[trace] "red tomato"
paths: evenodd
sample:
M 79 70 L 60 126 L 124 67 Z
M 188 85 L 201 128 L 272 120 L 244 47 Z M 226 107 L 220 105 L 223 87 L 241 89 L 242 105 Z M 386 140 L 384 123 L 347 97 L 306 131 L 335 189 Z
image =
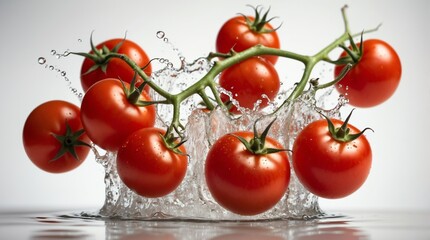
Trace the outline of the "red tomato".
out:
M 359 107 L 373 107 L 385 101 L 393 95 L 400 82 L 402 69 L 400 60 L 396 52 L 390 45 L 383 41 L 375 39 L 371 39 L 363 42 L 363 52 L 361 57 L 359 60 L 340 82 L 336 84 L 336 89 L 348 98 L 351 105 Z M 342 72 L 343 65 L 337 65 L 334 72 L 335 76 L 337 76 Z M 347 56 L 347 52 L 342 52 L 341 57 Z
M 288 187 L 290 176 L 290 168 L 287 155 L 284 151 L 275 153 L 265 154 L 255 154 L 246 149 L 244 145 L 236 136 L 242 137 L 248 141 L 254 137 L 253 132 L 235 132 L 234 136 L 230 134 L 225 135 L 217 140 L 212 146 L 208 153 L 205 165 L 205 175 L 208 188 L 215 200 L 223 207 L 234 213 L 244 215 L 255 215 L 266 211 L 273 207 L 282 197 Z M 265 143 L 265 148 L 273 148 L 282 149 L 282 145 L 272 138 L 267 137 Z
M 22 138 L 25 151 L 27 155 L 34 164 L 41 169 L 51 173 L 61 173 L 69 171 L 79 166 L 85 160 L 91 148 L 81 143 L 89 144 L 90 140 L 84 132 L 79 132 L 83 127 L 80 118 L 80 109 L 75 105 L 66 101 L 54 100 L 43 103 L 35 108 L 29 115 L 24 125 Z
M 118 78 L 125 82 L 131 83 L 135 73 L 131 67 L 127 63 L 120 59 L 116 58 L 112 58 L 105 62 L 102 59 L 102 65 L 107 64 L 105 73 L 102 66 L 92 71 L 91 70 L 96 64 L 91 58 L 85 58 L 81 68 L 81 84 L 85 92 L 95 83 L 106 78 Z M 149 76 L 152 72 L 150 60 L 145 51 L 137 44 L 127 39 L 112 39 L 101 43 L 95 47 L 102 50 L 104 46 L 111 51 L 119 44 L 123 43 L 116 53 L 124 54 L 136 63 L 140 68 L 145 67 L 144 72 Z M 136 85 L 140 85 L 143 81 L 139 76 L 137 79 Z M 89 54 L 93 54 L 92 50 Z
M 251 21 L 251 25 L 247 22 L 245 16 L 238 16 L 232 18 L 225 22 L 219 31 L 217 36 L 216 43 L 216 50 L 221 53 L 228 53 L 232 49 L 237 52 L 243 51 L 258 44 L 264 45 L 265 46 L 280 49 L 280 42 L 277 34 L 274 30 L 270 23 L 265 23 L 262 29 L 257 29 L 257 27 L 252 25 L 254 22 L 255 18 L 250 16 L 246 17 Z M 262 56 L 273 64 L 277 63 L 278 56 L 270 55 Z
M 181 154 L 175 152 L 167 147 L 161 136 L 165 134 L 164 130 L 156 128 L 143 128 L 131 134 L 118 150 L 117 159 L 117 170 L 120 177 L 124 184 L 139 195 L 146 197 L 161 197 L 175 190 L 181 183 L 186 173 L 188 159 L 185 148 L 182 144 L 178 149 Z
M 255 104 L 258 100 L 262 100 L 259 108 L 262 109 L 267 106 L 269 102 L 267 98 L 263 98 L 263 94 L 267 96 L 272 101 L 278 94 L 280 86 L 280 80 L 277 71 L 271 63 L 260 57 L 253 57 L 232 66 L 223 71 L 220 76 L 219 81 L 220 86 L 226 90 L 231 92 L 234 99 L 238 101 L 240 106 L 249 109 L 253 109 Z M 230 101 L 229 96 L 222 94 L 221 99 L 225 102 Z M 234 113 L 240 113 L 234 105 L 230 111 Z
M 354 192 L 365 182 L 370 170 L 372 158 L 371 148 L 366 138 L 362 135 L 356 139 L 348 142 L 342 142 L 334 139 L 328 129 L 328 125 L 327 120 L 323 119 L 311 123 L 302 130 L 297 137 L 294 143 L 292 156 L 293 160 L 293 167 L 297 176 L 300 181 L 309 191 L 318 196 L 326 198 L 339 198 L 344 197 Z M 351 134 L 355 134 L 360 132 L 357 128 L 348 124 Z M 339 127 L 344 123 L 340 120 L 332 119 L 335 128 Z
M 82 122 L 87 133 L 91 140 L 97 145 L 105 150 L 116 151 L 130 134 L 142 128 L 154 126 L 156 113 L 154 105 L 144 106 L 138 106 L 133 103 L 129 102 L 128 97 L 124 90 L 120 80 L 110 78 L 100 81 L 92 86 L 84 96 L 81 107 L 81 114 Z M 150 98 L 145 90 L 140 95 L 140 100 L 149 102 Z M 125 83 L 126 88 L 129 88 L 129 84 Z

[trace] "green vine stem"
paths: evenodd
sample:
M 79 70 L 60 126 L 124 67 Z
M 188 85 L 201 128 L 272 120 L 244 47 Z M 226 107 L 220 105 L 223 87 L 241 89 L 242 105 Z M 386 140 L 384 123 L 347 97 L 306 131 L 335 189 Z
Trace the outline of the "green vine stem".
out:
M 275 55 L 298 61 L 304 64 L 304 70 L 300 80 L 291 93 L 284 101 L 278 109 L 299 97 L 310 80 L 310 76 L 315 65 L 319 62 L 323 61 L 333 64 L 337 64 L 329 58 L 329 54 L 335 49 L 340 46 L 344 46 L 345 42 L 352 37 L 378 30 L 380 25 L 373 29 L 366 30 L 356 34 L 351 34 L 346 13 L 347 6 L 342 8 L 342 14 L 344 25 L 344 33 L 320 51 L 313 55 L 304 55 L 285 50 L 266 47 L 262 45 L 257 45 L 241 52 L 232 51 L 228 54 L 210 53 L 207 58 L 210 60 L 221 56 L 221 60 L 215 61 L 211 69 L 198 81 L 181 92 L 176 94 L 171 94 L 160 87 L 149 78 L 139 66 L 125 55 L 116 53 L 109 53 L 104 57 L 109 58 L 120 58 L 133 68 L 136 72 L 151 88 L 165 99 L 156 104 L 171 104 L 173 107 L 173 112 L 172 121 L 166 133 L 166 136 L 170 135 L 175 131 L 182 139 L 184 127 L 179 120 L 180 110 L 180 106 L 183 101 L 193 95 L 198 94 L 209 109 L 213 109 L 214 105 L 210 100 L 206 93 L 206 89 L 209 88 L 213 95 L 217 104 L 224 107 L 226 106 L 221 100 L 217 88 L 217 84 L 214 80 L 216 76 L 229 67 L 242 61 L 255 56 L 266 55 Z M 340 78 L 323 85 L 318 88 L 319 89 L 331 86 Z

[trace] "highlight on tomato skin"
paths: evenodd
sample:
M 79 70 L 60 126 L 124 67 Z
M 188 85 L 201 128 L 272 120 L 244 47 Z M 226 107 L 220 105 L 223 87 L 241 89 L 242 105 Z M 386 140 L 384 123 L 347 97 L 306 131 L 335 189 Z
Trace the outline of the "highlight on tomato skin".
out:
M 263 109 L 269 105 L 269 101 L 273 101 L 278 94 L 281 85 L 279 76 L 276 69 L 270 62 L 263 58 L 259 57 L 252 57 L 228 68 L 221 73 L 219 79 L 219 85 L 224 89 L 230 92 L 233 98 L 239 103 L 240 107 L 253 110 L 255 104 L 259 101 L 261 101 L 258 106 L 260 110 Z M 231 100 L 229 95 L 222 93 L 221 98 L 223 102 L 227 103 Z M 229 109 L 231 113 L 238 114 L 242 112 L 234 105 Z
M 248 141 L 252 139 L 254 135 L 252 132 L 233 132 L 235 133 L 225 135 L 217 140 L 212 146 L 207 155 L 205 166 L 205 177 L 208 188 L 212 196 L 220 206 L 234 213 L 242 215 L 254 215 L 265 212 L 277 204 L 285 193 L 288 187 L 290 179 L 290 167 L 287 154 L 283 151 L 267 154 L 255 154 L 248 151 L 237 137 L 242 137 Z M 282 149 L 282 145 L 273 138 L 267 137 L 265 143 L 266 148 Z
M 125 141 L 118 150 L 117 155 L 116 162 L 118 174 L 124 184 L 133 191 L 142 196 L 152 198 L 164 196 L 174 191 L 182 182 L 186 174 L 188 162 L 188 156 L 185 147 L 181 145 L 174 149 L 170 149 L 179 143 L 172 139 L 172 141 L 163 139 L 165 131 L 161 129 L 153 127 L 154 128 L 143 128 L 132 133 Z
M 363 42 L 362 53 L 358 53 L 357 62 L 346 75 L 336 84 L 336 88 L 340 94 L 344 95 L 348 100 L 350 105 L 363 108 L 373 107 L 383 103 L 390 98 L 395 92 L 400 82 L 402 71 L 402 67 L 400 59 L 394 48 L 384 41 L 377 39 L 368 39 Z M 336 65 L 334 72 L 335 77 L 341 73 L 344 65 Z M 339 58 L 343 58 L 348 56 L 347 51 L 343 51 Z M 360 43 L 356 45 L 360 49 Z
M 140 106 L 135 103 L 130 102 L 128 93 L 123 88 L 130 89 L 130 84 L 113 78 L 108 78 L 94 84 L 85 94 L 81 104 L 81 119 L 88 135 L 95 144 L 105 150 L 116 152 L 126 138 L 133 132 L 146 127 L 153 127 L 155 123 L 156 113 L 154 105 Z M 150 101 L 150 95 L 145 91 L 141 91 L 138 96 L 137 101 Z
M 334 139 L 328 129 L 327 120 L 323 119 L 312 122 L 306 126 L 299 134 L 295 140 L 293 147 L 292 158 L 293 168 L 299 180 L 307 190 L 320 197 L 331 199 L 342 198 L 351 194 L 357 190 L 363 185 L 369 174 L 371 168 L 372 158 L 372 152 L 370 144 L 364 135 L 362 135 L 356 139 L 348 142 L 342 142 Z M 353 125 L 347 124 L 351 134 L 356 134 L 361 132 Z M 331 119 L 335 128 L 339 128 L 345 122 L 335 119 Z
M 81 84 L 84 92 L 87 92 L 90 87 L 99 81 L 108 78 L 118 78 L 130 84 L 135 76 L 135 72 L 127 63 L 120 59 L 114 58 L 104 59 L 103 55 L 109 52 L 113 52 L 126 55 L 140 67 L 143 68 L 146 75 L 150 76 L 152 72 L 152 68 L 149 57 L 143 48 L 133 41 L 123 38 L 113 38 L 100 43 L 88 53 L 81 66 Z M 139 76 L 137 76 L 136 86 L 140 85 L 144 80 Z M 101 54 L 95 54 L 96 48 Z M 145 89 L 149 91 L 149 88 Z
M 32 110 L 25 121 L 22 134 L 22 138 L 24 149 L 29 159 L 39 168 L 50 173 L 64 173 L 73 170 L 82 164 L 87 157 L 91 148 L 89 147 L 90 139 L 83 130 L 83 126 L 80 119 L 80 111 L 79 107 L 69 102 L 61 100 L 52 100 L 43 103 Z
M 254 8 L 256 16 L 246 16 L 244 15 L 233 17 L 228 20 L 221 26 L 216 39 L 216 51 L 220 53 L 228 53 L 232 50 L 240 52 L 259 44 L 269 47 L 280 49 L 280 40 L 275 28 L 269 22 L 274 18 L 267 19 L 268 10 L 265 15 L 260 14 L 262 10 L 259 6 Z M 274 55 L 265 55 L 261 56 L 273 64 L 277 64 L 278 56 Z

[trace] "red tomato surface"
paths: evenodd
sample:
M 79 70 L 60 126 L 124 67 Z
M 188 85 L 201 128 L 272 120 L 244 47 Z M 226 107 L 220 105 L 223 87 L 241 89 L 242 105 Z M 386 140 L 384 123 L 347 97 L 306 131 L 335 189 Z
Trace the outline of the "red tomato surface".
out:
M 83 127 L 80 118 L 80 109 L 75 105 L 66 101 L 56 100 L 52 100 L 44 103 L 35 108 L 28 116 L 24 125 L 22 138 L 25 151 L 30 160 L 38 167 L 45 171 L 53 173 L 61 173 L 69 171 L 81 165 L 89 153 L 90 148 L 86 146 L 74 146 L 77 158 L 76 160 L 72 154 L 67 152 L 57 159 L 54 159 L 61 149 L 62 143 L 54 136 L 59 135 L 64 136 L 67 132 L 67 124 L 74 133 L 84 128 Z M 88 144 L 91 142 L 84 132 L 78 139 Z
M 255 215 L 266 211 L 273 207 L 280 200 L 287 190 L 290 178 L 290 168 L 287 155 L 284 151 L 280 152 L 260 155 L 254 154 L 246 149 L 243 143 L 234 136 L 227 134 L 217 140 L 212 146 L 208 153 L 205 165 L 205 175 L 208 188 L 214 198 L 221 206 L 234 213 L 244 215 Z M 265 143 L 265 148 L 273 148 L 282 149 L 283 147 L 273 138 L 267 137 Z M 243 137 L 248 141 L 254 137 L 253 132 L 235 132 L 234 135 Z
M 260 57 L 253 57 L 232 66 L 223 71 L 220 76 L 219 81 L 220 86 L 226 90 L 231 92 L 234 99 L 238 101 L 240 106 L 249 109 L 253 109 L 255 103 L 259 100 L 263 100 L 259 106 L 261 110 L 269 104 L 268 98 L 272 101 L 278 94 L 280 86 L 280 80 L 277 71 L 271 63 Z M 221 99 L 225 102 L 230 100 L 229 96 L 221 93 Z M 234 113 L 239 113 L 239 110 L 234 106 L 229 110 Z M 263 94 L 268 96 L 264 98 L 262 96 Z
M 176 153 L 166 146 L 161 136 L 165 134 L 164 130 L 156 128 L 143 128 L 131 134 L 118 150 L 117 159 L 117 170 L 120 177 L 124 184 L 139 195 L 146 197 L 161 197 L 168 194 L 176 189 L 182 181 L 186 173 L 188 159 L 186 153 L 186 148 L 182 145 L 178 148 L 182 154 Z
M 128 101 L 127 96 L 120 81 L 112 78 L 100 81 L 92 86 L 84 96 L 81 107 L 81 114 L 82 122 L 87 133 L 91 140 L 97 145 L 105 150 L 116 151 L 130 134 L 142 128 L 154 126 L 156 113 L 154 105 L 144 106 L 138 106 Z M 140 95 L 140 100 L 149 102 L 150 98 L 145 90 Z M 129 88 L 129 84 L 125 83 L 126 88 Z
M 326 118 L 311 123 L 301 131 L 294 142 L 292 155 L 293 167 L 297 176 L 300 181 L 309 191 L 318 196 L 326 198 L 339 198 L 344 197 L 356 191 L 365 181 L 370 171 L 372 159 L 372 153 L 370 145 L 364 135 L 350 142 L 341 142 L 334 139 L 329 132 Z M 336 129 L 341 126 L 343 122 L 339 120 L 331 119 Z M 350 133 L 354 134 L 361 132 L 349 123 Z
M 375 39 L 371 39 L 363 42 L 363 53 L 358 63 L 353 66 L 353 67 L 340 82 L 336 83 L 336 88 L 341 94 L 346 95 L 351 105 L 359 107 L 372 107 L 382 103 L 391 97 L 397 88 L 400 82 L 402 69 L 400 59 L 395 50 L 390 45 L 383 41 Z M 343 65 L 337 65 L 334 72 L 335 76 L 337 76 L 342 72 Z M 347 56 L 346 52 L 342 52 L 341 57 Z
M 217 36 L 216 43 L 216 50 L 221 53 L 228 53 L 232 49 L 237 52 L 240 52 L 256 45 L 259 44 L 269 47 L 276 48 L 280 49 L 280 43 L 277 32 L 273 31 L 269 33 L 264 33 L 256 31 L 250 28 L 246 21 L 244 16 L 238 16 L 232 18 L 225 22 L 219 31 Z M 262 56 L 274 65 L 277 62 L 278 56 L 270 55 Z M 270 30 L 274 30 L 270 23 L 266 23 L 264 28 Z M 247 16 L 252 21 L 254 21 L 255 17 Z
M 123 60 L 116 58 L 109 59 L 107 65 L 106 72 L 103 72 L 100 67 L 93 71 L 87 72 L 96 64 L 91 58 L 85 58 L 81 68 L 81 83 L 82 87 L 85 92 L 95 83 L 106 78 L 118 78 L 125 82 L 131 83 L 135 73 L 131 67 Z M 151 75 L 152 71 L 150 60 L 145 51 L 136 43 L 127 39 L 110 39 L 96 46 L 97 49 L 101 49 L 105 46 L 110 50 L 114 49 L 115 46 L 121 42 L 123 42 L 121 46 L 118 50 L 118 53 L 126 55 L 140 67 L 147 67 L 143 70 L 148 76 Z M 141 85 L 139 84 L 144 81 L 138 76 L 136 85 Z

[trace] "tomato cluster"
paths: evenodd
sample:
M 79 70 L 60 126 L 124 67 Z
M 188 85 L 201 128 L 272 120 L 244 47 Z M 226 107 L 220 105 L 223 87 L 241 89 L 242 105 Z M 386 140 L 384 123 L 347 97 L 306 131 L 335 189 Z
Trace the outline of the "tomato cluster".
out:
M 173 119 L 172 124 L 167 131 L 156 126 L 156 108 L 147 91 L 149 86 L 156 90 L 146 79 L 152 72 L 149 58 L 141 47 L 127 39 L 112 39 L 93 46 L 89 53 L 75 53 L 85 57 L 81 71 L 81 83 L 85 94 L 79 107 L 64 101 L 49 101 L 35 108 L 28 117 L 23 130 L 23 142 L 26 153 L 33 163 L 45 171 L 56 173 L 69 171 L 79 166 L 87 156 L 93 144 L 108 151 L 117 153 L 116 163 L 118 175 L 126 186 L 141 196 L 154 198 L 164 196 L 174 191 L 181 183 L 186 175 L 188 160 L 187 151 L 183 144 L 186 139 L 180 130 L 177 119 Z M 326 198 L 338 198 L 347 196 L 357 190 L 364 182 L 369 174 L 372 158 L 371 147 L 363 133 L 348 123 L 350 116 L 344 121 L 329 118 L 321 114 L 324 118 L 310 123 L 296 135 L 291 155 L 278 140 L 268 136 L 272 121 L 260 135 L 254 123 L 254 131 L 240 131 L 227 134 L 212 143 L 205 161 L 205 176 L 208 189 L 219 205 L 232 212 L 243 215 L 255 215 L 271 209 L 286 193 L 290 182 L 291 166 L 303 186 L 315 195 Z M 347 97 L 351 105 L 361 107 L 376 106 L 391 97 L 399 84 L 401 72 L 400 60 L 393 48 L 383 41 L 373 39 L 354 44 L 352 40 L 349 48 L 343 46 L 344 51 L 334 63 L 336 79 L 343 74 L 334 84 L 339 92 Z M 277 97 L 280 86 L 280 79 L 274 65 L 279 55 L 256 54 L 229 65 L 219 74 L 218 85 L 228 91 L 213 97 L 233 115 L 241 114 L 243 109 L 261 110 Z M 233 59 L 241 52 L 245 52 L 257 45 L 281 51 L 277 33 L 267 19 L 267 12 L 262 14 L 260 8 L 255 8 L 255 16 L 238 16 L 230 19 L 220 28 L 216 41 L 217 56 L 220 63 L 229 58 Z M 344 64 L 353 64 L 349 72 L 344 72 Z M 207 99 L 198 86 L 196 93 Z M 326 56 L 319 56 L 322 61 Z

